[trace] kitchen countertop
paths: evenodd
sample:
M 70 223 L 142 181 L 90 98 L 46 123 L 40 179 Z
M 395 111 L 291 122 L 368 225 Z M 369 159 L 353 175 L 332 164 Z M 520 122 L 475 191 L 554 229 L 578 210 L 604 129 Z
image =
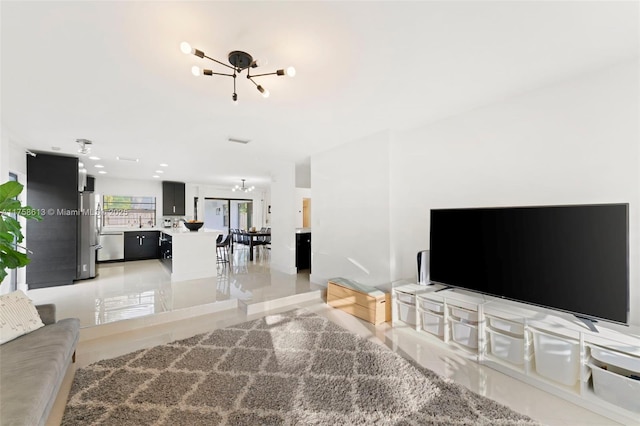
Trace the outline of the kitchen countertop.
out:
M 213 235 L 217 236 L 219 234 L 224 233 L 220 230 L 206 229 L 202 228 L 197 231 L 191 231 L 185 228 L 161 228 L 160 231 L 167 234 L 172 236 L 181 235 Z
M 219 234 L 223 231 L 202 228 L 197 231 L 191 231 L 183 227 L 178 228 L 150 227 L 137 228 L 135 227 L 104 227 L 101 232 L 102 234 L 112 232 L 131 232 L 154 231 L 158 231 L 163 232 L 170 235 L 190 235 Z
M 307 228 L 296 228 L 296 234 L 307 233 L 311 233 L 311 228 L 309 227 L 305 227 Z

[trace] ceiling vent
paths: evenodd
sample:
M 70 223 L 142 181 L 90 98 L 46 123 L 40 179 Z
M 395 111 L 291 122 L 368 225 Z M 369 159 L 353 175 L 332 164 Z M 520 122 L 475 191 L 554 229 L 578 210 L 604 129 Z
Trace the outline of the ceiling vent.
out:
M 229 137 L 228 140 L 229 142 L 243 144 L 247 144 L 252 140 L 248 139 L 242 139 L 233 137 Z

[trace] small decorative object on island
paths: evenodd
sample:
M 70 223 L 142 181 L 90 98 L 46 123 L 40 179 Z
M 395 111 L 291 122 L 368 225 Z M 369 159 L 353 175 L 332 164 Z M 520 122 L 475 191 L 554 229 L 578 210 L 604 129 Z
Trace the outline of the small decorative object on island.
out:
M 27 219 L 41 220 L 42 219 L 38 211 L 28 206 L 22 206 L 16 198 L 23 190 L 23 185 L 15 181 L 10 181 L 0 185 L 0 284 L 7 274 L 7 269 L 14 269 L 27 265 L 30 261 L 27 255 L 17 250 L 29 251 L 26 248 L 19 245 L 24 239 L 17 216 L 21 216 Z
M 184 222 L 184 225 L 191 231 L 198 231 L 204 224 L 204 222 L 192 220 L 193 221 Z

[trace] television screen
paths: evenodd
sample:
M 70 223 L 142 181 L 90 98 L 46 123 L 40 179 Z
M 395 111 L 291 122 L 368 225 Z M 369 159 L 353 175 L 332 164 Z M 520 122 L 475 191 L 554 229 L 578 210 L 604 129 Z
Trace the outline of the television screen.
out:
M 446 209 L 431 210 L 430 238 L 430 280 L 434 282 L 569 312 L 585 317 L 627 323 L 629 307 L 628 260 L 628 204 L 602 204 L 598 205 L 490 208 Z

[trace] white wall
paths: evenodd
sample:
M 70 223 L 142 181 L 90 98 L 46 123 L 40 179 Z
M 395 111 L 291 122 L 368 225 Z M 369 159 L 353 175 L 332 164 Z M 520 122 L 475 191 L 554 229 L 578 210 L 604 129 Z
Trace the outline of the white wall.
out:
M 294 163 L 283 163 L 272 171 L 272 180 L 270 198 L 272 211 L 270 216 L 271 236 L 271 268 L 289 274 L 296 274 L 295 261 L 295 168 Z
M 389 189 L 390 176 L 389 161 L 389 132 L 381 132 L 344 145 L 312 157 L 311 164 L 313 199 L 311 209 L 312 239 L 312 282 L 324 284 L 332 277 L 343 277 L 353 279 L 366 284 L 383 285 L 390 282 L 390 256 Z
M 18 177 L 18 181 L 23 184 L 25 188 L 20 196 L 21 201 L 24 205 L 26 198 L 26 152 L 25 148 L 20 141 L 16 140 L 10 132 L 2 126 L 0 126 L 0 184 L 5 183 L 9 178 L 9 173 L 15 173 Z M 26 292 L 27 288 L 25 278 L 25 268 L 19 268 L 16 273 L 17 281 L 17 288 Z M 9 284 L 10 274 L 0 284 L 0 294 L 5 294 L 9 292 Z M 22 232 L 25 237 L 22 244 L 27 246 L 26 235 L 27 220 L 19 219 L 22 226 Z
M 312 207 L 313 240 L 312 281 L 321 283 L 331 276 L 342 276 L 373 284 L 396 279 L 416 279 L 416 252 L 429 247 L 429 213 L 431 208 L 489 206 L 605 203 L 630 203 L 630 276 L 631 324 L 640 325 L 640 196 L 639 65 L 637 60 L 614 67 L 584 75 L 431 124 L 410 130 L 392 132 L 361 140 L 312 157 L 313 202 Z M 352 264 L 355 259 L 364 269 Z
M 311 193 L 311 189 L 307 188 L 295 188 L 295 228 L 303 228 L 303 198 L 312 198 Z
M 392 273 L 394 278 L 415 277 L 415 255 L 418 250 L 428 248 L 430 208 L 489 206 L 607 203 L 630 203 L 630 271 L 631 323 L 640 324 L 639 232 L 640 212 L 640 181 L 638 177 L 640 158 L 638 61 L 635 61 L 567 81 L 427 126 L 397 134 L 392 150 L 391 212 L 395 267 Z

